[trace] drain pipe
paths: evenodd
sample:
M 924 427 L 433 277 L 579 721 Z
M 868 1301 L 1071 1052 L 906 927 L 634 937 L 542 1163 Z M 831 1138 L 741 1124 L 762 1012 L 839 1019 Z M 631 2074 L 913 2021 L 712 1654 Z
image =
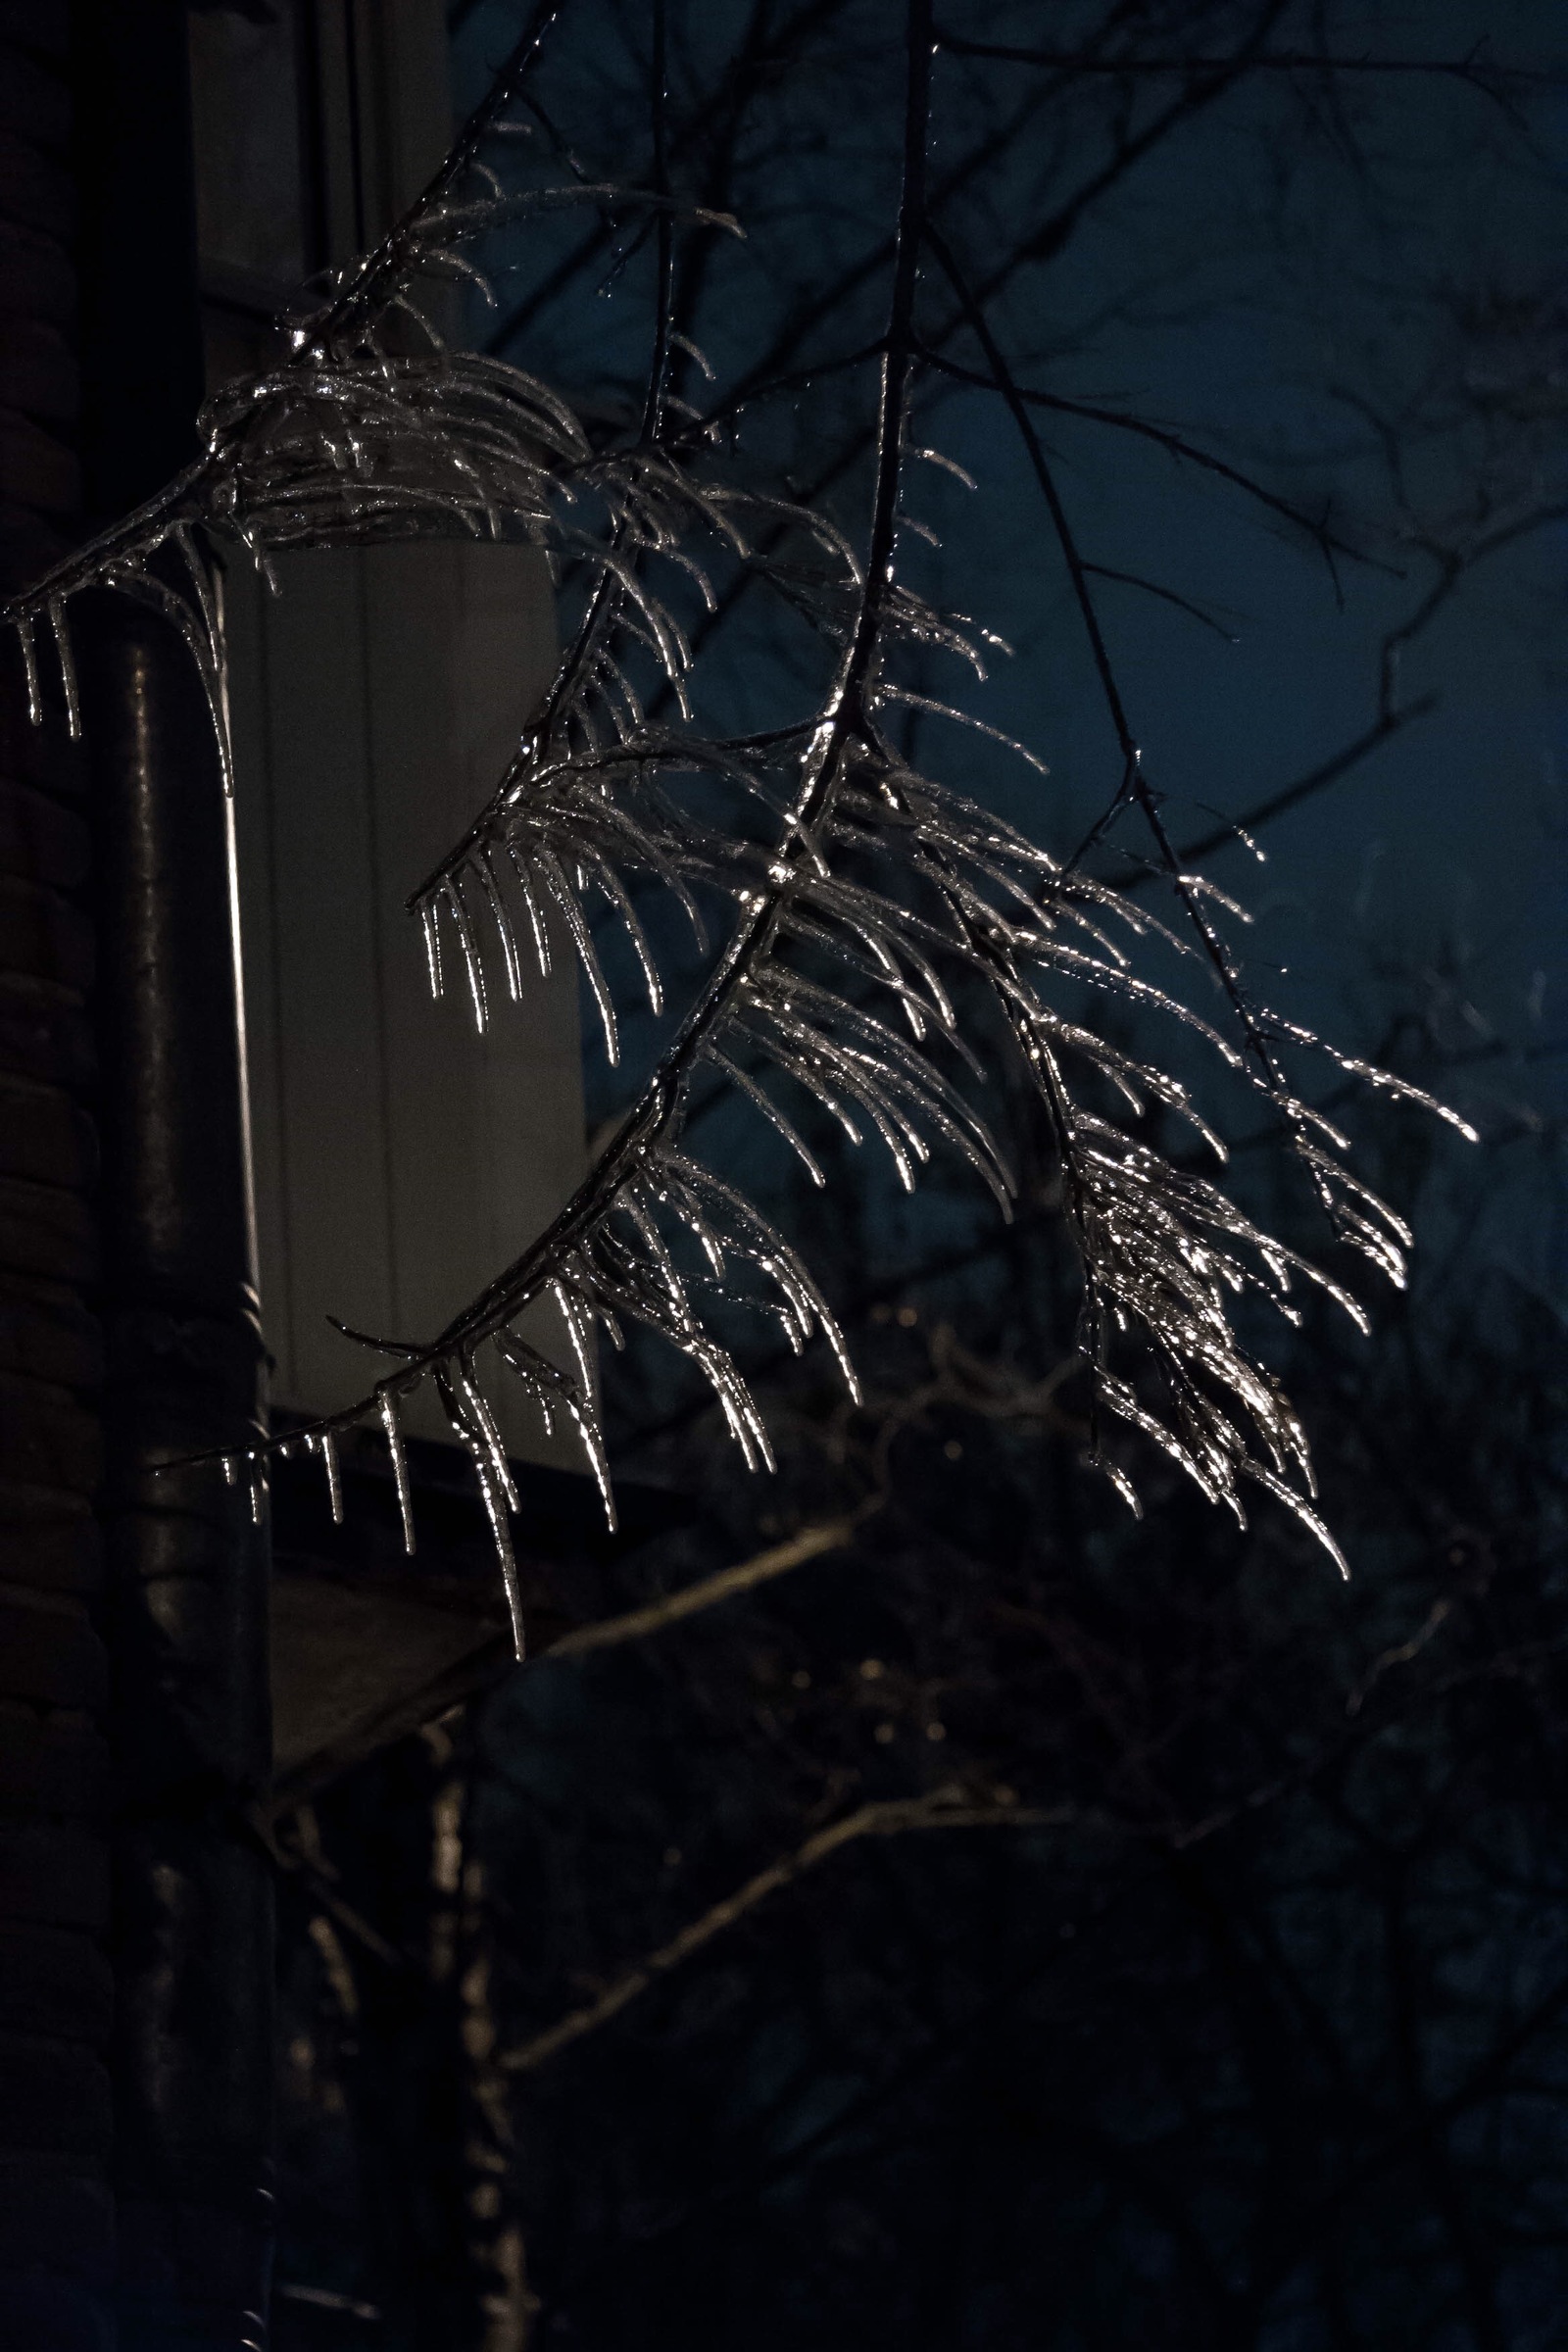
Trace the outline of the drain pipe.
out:
M 272 1936 L 270 1867 L 244 1831 L 245 1807 L 265 1789 L 270 1762 L 267 1638 L 268 1530 L 213 1471 L 159 1471 L 191 1451 L 245 1446 L 263 1428 L 263 1357 L 256 1289 L 230 822 L 202 696 L 182 642 L 160 615 L 104 593 L 81 603 L 81 665 L 96 884 L 104 1253 L 101 1310 L 107 1340 L 105 1534 L 113 1782 L 112 1952 L 117 2009 L 112 2050 L 120 2352 L 229 2352 L 264 2344 L 271 2222 Z M 80 216 L 82 447 L 89 516 L 102 523 L 146 496 L 191 455 L 202 377 L 185 7 L 177 0 L 74 0 L 73 23 Z

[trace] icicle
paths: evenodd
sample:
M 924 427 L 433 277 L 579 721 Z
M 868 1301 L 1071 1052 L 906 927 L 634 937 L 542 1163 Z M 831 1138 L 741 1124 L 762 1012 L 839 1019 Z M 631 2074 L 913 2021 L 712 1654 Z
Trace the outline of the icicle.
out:
M 31 616 L 24 612 L 18 616 L 17 628 L 25 677 L 29 722 L 35 726 L 42 723 L 43 711 L 35 644 Z
M 906 455 L 930 464 L 946 471 L 971 491 L 977 490 L 978 484 L 974 476 L 949 456 L 933 448 L 909 444 L 906 448 Z
M 510 1508 L 515 1512 L 520 1506 L 511 1469 L 494 1416 L 467 1364 L 460 1359 L 452 1365 L 449 1377 L 454 1381 L 472 1419 L 475 1431 L 488 1455 L 490 1470 Z
M 281 582 L 268 550 L 250 532 L 242 531 L 241 538 L 251 556 L 256 569 L 270 595 L 274 598 L 281 596 Z
M 522 994 L 520 967 L 515 938 L 488 852 L 481 852 L 475 866 L 502 944 L 509 994 L 514 1003 L 520 1002 Z
M 507 854 L 519 882 L 530 925 L 540 977 L 550 978 L 552 970 L 547 928 L 533 889 L 529 868 L 514 841 L 509 839 L 506 844 Z
M 584 1309 L 580 1315 L 577 1303 L 558 1278 L 550 1287 L 567 1330 L 578 1369 L 582 1394 L 591 1405 L 595 1395 L 595 1380 L 590 1348 L 592 1325 L 591 1313 Z
M 438 902 L 427 899 L 418 906 L 426 954 L 428 977 L 432 998 L 439 1002 L 443 993 L 443 981 L 438 920 Z
M 618 909 L 643 974 L 649 1008 L 657 1018 L 664 1008 L 662 988 L 646 935 L 637 917 L 629 897 L 612 867 L 602 862 L 598 869 L 598 877 L 602 886 Z
M 1142 1502 L 1131 1481 L 1119 1467 L 1107 1457 L 1102 1454 L 1093 1458 L 1091 1466 L 1101 1470 L 1135 1518 L 1141 1520 L 1143 1516 Z
M 579 1408 L 568 1399 L 568 1406 L 595 1478 L 605 1512 L 609 1533 L 615 1534 L 618 1524 L 612 1494 L 609 1464 L 602 1434 L 591 1408 Z
M 73 740 L 79 740 L 82 733 L 77 680 L 63 599 L 52 596 L 48 601 L 48 610 L 56 644 L 68 716 L 68 733 Z
M 412 1556 L 416 1551 L 408 1468 L 394 1399 L 389 1392 L 382 1390 L 378 1392 L 378 1405 L 389 1447 L 393 1467 L 406 1554 Z
M 607 1055 L 612 1068 L 619 1065 L 618 1034 L 612 1001 L 578 898 L 559 861 L 548 848 L 541 844 L 537 859 L 541 879 L 560 909 L 574 946 L 601 1019 Z
M 520 1584 L 503 1498 L 497 1492 L 490 1470 L 482 1455 L 476 1451 L 474 1455 L 476 1471 L 503 1576 L 515 1656 L 520 1664 L 526 1657 L 525 1631 Z
M 318 1444 L 327 1482 L 331 1516 L 334 1524 L 342 1524 L 344 1515 L 340 1469 L 335 1435 L 328 1431 L 319 1433 Z
M 176 522 L 170 533 L 185 564 L 200 619 L 202 636 L 199 640 L 187 605 L 183 612 L 192 625 L 183 626 L 202 683 L 215 735 L 224 795 L 233 798 L 234 773 L 223 629 L 221 574 L 215 574 L 204 560 L 189 523 Z
M 454 875 L 446 887 L 446 898 L 458 930 L 477 1031 L 482 1036 L 487 1027 L 488 1007 L 482 965 L 463 894 L 461 876 Z
M 772 1102 L 761 1087 L 711 1043 L 707 1048 L 707 1058 L 757 1106 L 802 1161 L 815 1186 L 825 1188 L 827 1179 L 819 1163 L 794 1126 Z

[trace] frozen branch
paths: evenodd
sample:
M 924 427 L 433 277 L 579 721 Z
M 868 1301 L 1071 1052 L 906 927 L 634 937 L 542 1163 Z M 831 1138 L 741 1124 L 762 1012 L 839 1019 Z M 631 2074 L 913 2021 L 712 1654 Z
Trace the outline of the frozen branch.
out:
M 1349 1075 L 1426 1100 L 1256 1004 L 1220 928 L 1240 910 L 1176 853 L 1144 766 L 1094 591 L 1105 577 L 1179 596 L 1095 562 L 1081 550 L 1034 419 L 1042 408 L 1144 439 L 1234 485 L 1332 552 L 1350 553 L 1316 519 L 1167 427 L 1020 384 L 992 326 L 987 302 L 1022 262 L 1059 251 L 1093 203 L 1261 57 L 1281 5 L 1261 6 L 1234 57 L 1206 68 L 971 287 L 933 217 L 956 174 L 930 180 L 935 34 L 930 0 L 906 0 L 899 206 L 893 234 L 840 283 L 886 277 L 885 327 L 843 366 L 878 365 L 873 469 L 863 531 L 852 545 L 812 493 L 767 489 L 686 425 L 671 387 L 685 276 L 680 236 L 737 224 L 679 194 L 668 94 L 669 0 L 655 0 L 649 30 L 650 186 L 591 180 L 557 136 L 568 181 L 509 191 L 485 158 L 504 133 L 556 10 L 536 6 L 497 81 L 417 201 L 380 243 L 290 318 L 283 357 L 207 403 L 200 459 L 158 497 L 7 606 L 39 717 L 45 637 L 75 725 L 67 603 L 81 587 L 106 584 L 157 606 L 186 637 L 223 738 L 222 634 L 203 537 L 236 537 L 266 571 L 273 551 L 459 532 L 530 541 L 583 587 L 579 620 L 485 807 L 415 894 L 435 995 L 455 981 L 486 1025 L 498 958 L 508 998 L 564 948 L 579 961 L 615 1061 L 620 1008 L 594 937 L 607 909 L 623 931 L 654 1012 L 667 987 L 632 886 L 670 893 L 702 943 L 717 906 L 719 950 L 613 1134 L 562 1212 L 432 1338 L 350 1333 L 387 1366 L 355 1404 L 224 1463 L 258 1494 L 270 1456 L 302 1446 L 319 1460 L 337 1510 L 336 1440 L 373 1415 L 390 1445 L 408 1544 L 415 1532 L 399 1424 L 404 1399 L 428 1382 L 474 1467 L 522 1653 L 522 1612 L 509 1523 L 518 1504 L 490 1392 L 512 1380 L 546 1423 L 571 1426 L 613 1517 L 595 1364 L 597 1334 L 617 1343 L 628 1318 L 661 1336 L 703 1373 L 748 1464 L 770 1464 L 769 1435 L 721 1328 L 737 1309 L 764 1315 L 796 1351 L 822 1335 L 858 1394 L 832 1311 L 798 1253 L 740 1191 L 694 1156 L 683 1139 L 698 1077 L 735 1088 L 824 1183 L 822 1162 L 759 1067 L 854 1142 L 878 1141 L 909 1188 L 939 1143 L 959 1153 L 1008 1212 L 1013 1178 L 966 1086 L 983 1072 L 957 1008 L 987 991 L 1047 1115 L 1085 1288 L 1081 1337 L 1095 1419 L 1092 1454 L 1136 1508 L 1134 1490 L 1099 1434 L 1105 1413 L 1144 1435 L 1239 1518 L 1247 1482 L 1278 1497 L 1323 1542 L 1304 1432 L 1277 1381 L 1237 1339 L 1236 1302 L 1258 1298 L 1294 1317 L 1293 1283 L 1312 1284 L 1361 1322 L 1349 1294 L 1246 1217 L 1217 1186 L 1155 1152 L 1135 1129 L 1151 1104 L 1176 1115 L 1221 1162 L 1225 1151 L 1190 1087 L 1067 1007 L 1082 999 L 1173 1021 L 1264 1097 L 1342 1240 L 1399 1281 L 1407 1231 L 1346 1165 L 1346 1139 L 1291 1090 L 1287 1054 L 1319 1051 Z M 897 751 L 894 730 L 908 710 L 968 726 L 1044 765 L 906 668 L 949 656 L 984 674 L 988 633 L 922 599 L 905 577 L 901 536 L 926 530 L 909 498 L 909 461 L 952 462 L 908 442 L 907 417 L 926 366 L 1000 397 L 1021 437 L 1066 569 L 1120 754 L 1118 787 L 1081 854 L 1064 863 Z M 581 203 L 651 224 L 653 280 L 646 381 L 635 417 L 593 432 L 555 387 L 496 358 L 446 350 L 414 298 L 421 279 L 480 278 L 466 249 L 488 231 Z M 688 604 L 719 605 L 719 578 L 755 583 L 810 622 L 831 665 L 825 691 L 795 723 L 742 739 L 704 732 Z M 1085 869 L 1084 854 L 1129 807 L 1143 813 L 1186 937 Z M 567 1638 L 566 1655 L 667 1623 L 845 1540 L 823 1527 L 655 1607 Z M 1213 971 L 1239 1044 L 1138 967 L 1146 953 L 1177 948 Z M 518 1336 L 517 1319 L 547 1298 L 564 1319 L 575 1366 L 564 1371 Z M 704 427 L 790 369 L 782 349 L 718 395 Z M 933 259 L 958 307 L 946 327 L 922 333 L 922 262 Z M 1264 806 L 1291 806 L 1371 746 L 1369 738 Z M 960 328 L 976 338 L 987 371 L 961 367 L 941 348 Z

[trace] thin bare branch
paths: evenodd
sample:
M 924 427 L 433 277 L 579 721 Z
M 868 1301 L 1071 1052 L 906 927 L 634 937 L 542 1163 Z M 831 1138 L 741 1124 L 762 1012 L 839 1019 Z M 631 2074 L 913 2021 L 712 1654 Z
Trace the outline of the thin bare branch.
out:
M 553 1644 L 546 1654 L 550 1659 L 577 1656 L 650 1636 L 770 1581 L 809 1561 L 850 1545 L 858 1529 L 876 1505 L 872 1503 L 842 1519 L 807 1527 L 794 1536 L 739 1563 L 635 1610 L 574 1629 Z
M 603 1993 L 503 2056 L 499 2064 L 513 2075 L 535 2071 L 566 2047 L 612 2021 L 638 1997 L 772 1896 L 846 1846 L 867 1837 L 889 1837 L 921 1830 L 1049 1827 L 1071 1818 L 1071 1810 L 972 1803 L 960 1788 L 950 1786 L 920 1797 L 870 1802 L 807 1838 L 798 1849 L 753 1877 L 614 1981 Z
M 1461 59 L 1419 59 L 1298 50 L 1261 50 L 1247 57 L 1239 69 L 1236 58 L 1181 53 L 1148 58 L 1134 55 L 1097 56 L 1081 48 L 1068 50 L 1004 44 L 974 39 L 939 24 L 936 37 L 941 48 L 955 55 L 1004 63 L 1030 65 L 1074 75 L 1197 79 L 1239 72 L 1332 75 L 1358 74 L 1385 76 L 1438 77 L 1465 82 L 1488 94 L 1500 85 L 1561 87 L 1568 78 L 1564 70 L 1522 68 L 1492 63 L 1481 45 Z

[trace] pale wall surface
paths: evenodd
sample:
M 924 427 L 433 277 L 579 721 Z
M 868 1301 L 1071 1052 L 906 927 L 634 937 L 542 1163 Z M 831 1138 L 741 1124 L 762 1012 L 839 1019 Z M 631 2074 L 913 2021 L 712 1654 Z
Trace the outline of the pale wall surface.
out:
M 441 544 L 297 556 L 280 565 L 281 595 L 272 599 L 241 564 L 229 575 L 239 862 L 262 1292 L 276 1405 L 316 1412 L 345 1404 L 386 1366 L 331 1330 L 328 1313 L 372 1334 L 427 1339 L 551 1219 L 585 1167 L 575 972 L 559 957 L 549 981 L 525 964 L 522 1002 L 509 1001 L 499 953 L 488 957 L 492 1023 L 478 1036 L 460 969 L 449 955 L 445 998 L 431 1002 L 419 928 L 404 902 L 487 798 L 555 654 L 549 584 L 542 561 L 530 549 Z M 548 1442 L 532 1409 L 503 1409 L 508 1446 L 531 1458 L 579 1462 L 570 1443 Z M 416 1435 L 448 1435 L 432 1390 L 407 1416 Z

